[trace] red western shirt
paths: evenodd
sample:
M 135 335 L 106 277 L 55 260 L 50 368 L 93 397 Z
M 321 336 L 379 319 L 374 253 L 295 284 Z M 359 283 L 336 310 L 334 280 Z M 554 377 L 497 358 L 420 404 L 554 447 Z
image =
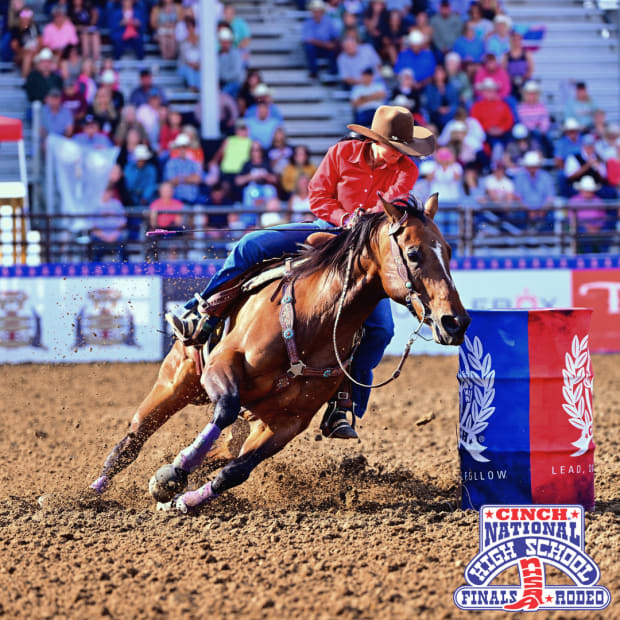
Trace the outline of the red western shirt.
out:
M 366 162 L 363 149 L 370 147 L 371 141 L 347 140 L 338 143 L 330 148 L 311 180 L 309 184 L 310 209 L 318 217 L 338 226 L 342 225 L 343 218 L 359 208 L 369 211 L 377 211 L 383 208 L 377 194 L 379 190 L 387 200 L 392 200 L 400 196 L 406 196 L 413 187 L 418 177 L 418 168 L 405 154 L 394 164 L 388 167 L 386 163 L 372 170 Z

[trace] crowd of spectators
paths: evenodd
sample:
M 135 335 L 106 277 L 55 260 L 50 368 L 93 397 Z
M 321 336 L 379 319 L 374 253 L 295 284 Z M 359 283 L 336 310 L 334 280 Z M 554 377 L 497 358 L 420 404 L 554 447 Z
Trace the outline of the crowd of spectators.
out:
M 541 96 L 541 83 L 535 79 L 535 51 L 523 44 L 527 26 L 515 25 L 498 0 L 373 0 L 361 2 L 311 0 L 297 4 L 311 11 L 302 32 L 310 79 L 325 70 L 323 79 L 340 81 L 341 87 L 349 91 L 353 121 L 369 125 L 375 110 L 385 103 L 408 107 L 418 122 L 435 130 L 440 148 L 432 158 L 422 162 L 420 180 L 413 192 L 422 197 L 437 190 L 444 202 L 464 203 L 515 202 L 533 209 L 564 201 L 579 204 L 593 199 L 583 188 L 590 188 L 597 200 L 617 198 L 620 190 L 620 127 L 606 122 L 605 113 L 590 96 L 585 82 L 574 82 L 572 96 L 566 100 L 561 118 L 553 118 Z M 582 221 L 597 216 L 600 226 L 616 226 L 600 211 L 585 209 L 578 214 Z
M 308 207 L 308 183 L 315 169 L 306 146 L 288 142 L 283 114 L 273 100 L 273 91 L 253 66 L 249 48 L 251 33 L 248 23 L 235 14 L 234 3 L 217 4 L 219 12 L 216 47 L 220 82 L 218 97 L 222 142 L 213 154 L 199 140 L 200 110 L 175 109 L 145 62 L 132 92 L 121 91 L 117 61 L 124 57 L 144 58 L 146 40 L 156 41 L 161 57 L 175 64 L 187 89 L 200 90 L 199 0 L 47 0 L 45 25 L 36 20 L 26 0 L 9 0 L 6 7 L 0 51 L 4 60 L 13 60 L 21 71 L 29 101 L 42 101 L 41 133 L 62 135 L 90 148 L 119 147 L 119 155 L 106 192 L 103 209 L 134 206 L 152 209 L 151 225 L 179 227 L 189 224 L 180 213 L 159 213 L 164 209 L 178 211 L 182 207 L 236 204 L 267 211 L 262 218 L 251 214 L 212 215 L 208 226 L 241 228 L 299 218 Z M 406 106 L 418 122 L 430 127 L 438 137 L 439 148 L 433 157 L 420 162 L 420 179 L 414 191 L 420 198 L 438 190 L 442 201 L 466 204 L 512 201 L 534 210 L 561 199 L 590 204 L 606 198 L 616 198 L 620 189 L 620 127 L 606 122 L 605 114 L 592 99 L 584 82 L 576 82 L 562 117 L 553 119 L 541 95 L 541 85 L 535 78 L 535 53 L 524 44 L 523 31 L 505 12 L 499 0 L 297 0 L 298 7 L 309 11 L 300 35 L 310 79 L 326 76 L 349 93 L 352 121 L 369 126 L 376 108 L 385 103 Z M 128 239 L 137 239 L 140 232 L 133 217 L 124 222 Z M 586 214 L 602 214 L 593 207 L 582 212 Z

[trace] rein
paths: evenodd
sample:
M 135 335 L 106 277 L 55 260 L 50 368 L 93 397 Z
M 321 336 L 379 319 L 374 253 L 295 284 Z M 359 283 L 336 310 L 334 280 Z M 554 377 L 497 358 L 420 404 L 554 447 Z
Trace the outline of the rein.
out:
M 339 366 L 343 374 L 355 385 L 366 388 L 376 388 L 383 387 L 399 377 L 412 345 L 418 337 L 429 341 L 419 333 L 422 328 L 427 317 L 426 308 L 420 299 L 419 295 L 414 289 L 408 269 L 402 259 L 401 251 L 395 237 L 407 220 L 408 216 L 406 211 L 399 221 L 391 223 L 388 232 L 390 239 L 392 255 L 398 274 L 408 291 L 405 300 L 406 307 L 419 323 L 416 329 L 411 332 L 400 360 L 397 366 L 388 379 L 376 384 L 364 384 L 354 379 L 343 364 L 339 355 L 337 345 L 337 330 L 348 288 L 354 258 L 352 248 L 349 249 L 349 254 L 343 289 L 341 294 L 335 319 L 332 337 L 334 352 Z M 414 301 L 420 305 L 422 318 L 420 319 L 414 309 Z M 350 356 L 345 365 L 350 362 Z

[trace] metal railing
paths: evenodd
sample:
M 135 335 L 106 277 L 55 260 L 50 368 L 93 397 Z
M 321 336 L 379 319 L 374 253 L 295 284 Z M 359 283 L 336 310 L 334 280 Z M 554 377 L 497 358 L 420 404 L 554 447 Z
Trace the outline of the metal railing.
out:
M 29 230 L 39 230 L 40 238 L 38 242 L 41 263 L 78 262 L 115 259 L 131 261 L 184 260 L 200 260 L 225 257 L 235 242 L 245 233 L 261 227 L 261 217 L 278 218 L 284 223 L 300 219 L 311 222 L 314 216 L 285 211 L 275 212 L 241 208 L 232 205 L 227 207 L 188 208 L 178 211 L 159 211 L 157 215 L 172 214 L 182 218 L 182 234 L 166 237 L 147 237 L 146 232 L 157 227 L 151 211 L 141 208 L 126 208 L 126 225 L 118 229 L 118 239 L 112 242 L 99 241 L 93 232 L 93 226 L 100 226 L 107 216 L 90 213 L 57 215 L 35 214 L 28 216 Z M 619 202 L 612 202 L 587 208 L 593 217 L 584 218 L 586 207 L 572 205 L 548 206 L 529 210 L 518 204 L 488 204 L 473 206 L 442 205 L 435 220 L 456 256 L 573 255 L 581 253 L 597 253 L 620 252 Z M 3 246 L 12 243 L 3 237 Z M 21 246 L 22 240 L 14 243 Z

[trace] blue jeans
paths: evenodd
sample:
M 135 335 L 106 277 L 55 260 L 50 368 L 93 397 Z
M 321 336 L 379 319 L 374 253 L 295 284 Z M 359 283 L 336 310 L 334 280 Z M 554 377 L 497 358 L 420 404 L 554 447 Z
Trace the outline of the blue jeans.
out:
M 304 43 L 304 48 L 310 73 L 314 74 L 318 74 L 318 60 L 319 58 L 328 60 L 328 71 L 333 74 L 338 74 L 338 69 L 336 60 L 337 58 L 337 53 L 335 50 L 331 50 L 308 43 Z
M 311 223 L 299 223 L 287 224 L 247 234 L 237 243 L 222 267 L 211 280 L 200 295 L 206 299 L 220 286 L 262 261 L 288 253 L 296 252 L 299 243 L 303 243 L 312 232 L 324 230 L 328 231 L 332 228 L 331 224 L 322 220 L 317 220 Z M 376 308 L 364 324 L 364 335 L 353 360 L 351 374 L 358 381 L 369 384 L 372 382 L 374 368 L 378 365 L 393 335 L 394 329 L 389 300 L 385 299 L 380 301 Z M 370 389 L 353 386 L 352 395 L 354 414 L 361 418 L 366 410 L 370 394 Z M 190 300 L 184 307 L 188 309 L 196 308 L 197 300 Z

